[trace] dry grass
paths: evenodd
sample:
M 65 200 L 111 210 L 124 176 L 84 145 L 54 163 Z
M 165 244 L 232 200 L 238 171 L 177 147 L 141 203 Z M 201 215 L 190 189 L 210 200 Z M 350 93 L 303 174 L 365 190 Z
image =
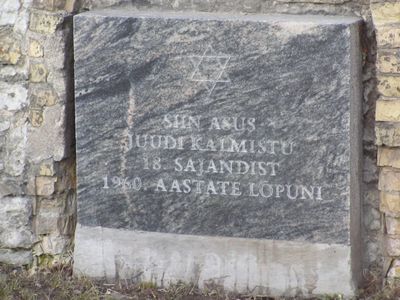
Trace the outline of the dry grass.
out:
M 121 280 L 113 284 L 100 281 L 93 281 L 83 277 L 77 278 L 72 276 L 72 272 L 70 267 L 55 268 L 42 270 L 33 274 L 21 268 L 13 268 L 9 266 L 0 265 L 0 299 L 31 300 L 35 299 L 68 300 L 90 300 L 105 299 L 126 300 L 130 299 L 141 300 L 153 299 L 168 300 L 221 300 L 252 299 L 226 293 L 221 288 L 212 284 L 201 290 L 192 285 L 182 283 L 178 283 L 165 288 L 158 288 L 150 283 L 144 283 L 136 284 L 125 280 Z M 252 298 L 262 300 L 269 298 Z
M 98 281 L 93 281 L 86 278 L 77 278 L 72 276 L 71 267 L 54 268 L 45 270 L 32 274 L 23 269 L 0 265 L 0 299 L 30 300 L 36 299 L 67 300 L 95 300 L 99 299 L 112 300 L 126 300 L 130 299 L 139 300 L 148 300 L 152 299 L 167 300 L 272 300 L 274 299 L 263 295 L 256 296 L 254 295 L 239 295 L 225 292 L 220 286 L 211 283 L 202 289 L 200 289 L 193 285 L 182 283 L 177 283 L 166 288 L 159 288 L 150 283 L 142 283 L 138 284 L 125 280 L 121 280 L 115 283 L 110 283 Z M 360 296 L 356 299 L 377 300 L 385 300 L 400 299 L 400 284 L 395 283 L 382 289 L 381 280 L 372 273 L 367 275 L 367 283 L 361 291 L 360 289 Z M 342 300 L 343 298 L 339 295 L 323 295 L 313 299 L 324 300 Z
M 370 272 L 364 276 L 364 286 L 360 290 L 358 299 L 367 300 L 396 300 L 400 299 L 400 281 L 391 281 L 390 284 L 383 284 L 382 277 L 378 275 L 378 271 L 374 272 Z
M 39 272 L 33 275 L 21 268 L 13 268 L 6 266 L 1 266 L 0 271 L 0 299 L 30 300 L 37 299 L 61 300 L 66 299 L 70 300 L 101 299 L 99 291 L 95 284 L 91 281 L 84 278 L 78 280 L 72 277 L 70 268 L 57 269 L 44 271 Z

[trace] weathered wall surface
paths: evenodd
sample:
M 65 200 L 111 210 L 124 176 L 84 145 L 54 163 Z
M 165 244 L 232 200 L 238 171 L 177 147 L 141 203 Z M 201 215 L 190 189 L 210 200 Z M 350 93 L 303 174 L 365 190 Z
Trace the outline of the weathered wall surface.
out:
M 0 17 L 0 134 L 0 195 L 2 204 L 0 208 L 0 247 L 0 260 L 7 262 L 12 262 L 24 264 L 30 262 L 32 256 L 30 250 L 34 240 L 31 223 L 33 198 L 26 195 L 23 191 L 23 186 L 25 174 L 26 140 L 27 126 L 25 121 L 26 111 L 28 104 L 28 64 L 25 52 L 26 46 L 25 35 L 28 25 L 29 14 L 28 7 L 17 1 L 3 1 Z M 14 251 L 15 247 L 19 251 Z
M 71 42 L 71 15 L 81 11 L 108 7 L 127 6 L 133 9 L 189 10 L 217 12 L 315 14 L 361 16 L 366 22 L 361 34 L 363 39 L 364 133 L 363 213 L 364 227 L 363 245 L 365 268 L 375 265 L 381 268 L 391 276 L 399 276 L 400 261 L 392 260 L 400 254 L 400 165 L 399 161 L 400 129 L 397 123 L 400 119 L 400 82 L 396 76 L 400 71 L 398 49 L 400 45 L 400 2 L 358 0 L 149 0 L 19 0 L 0 0 L 0 199 L 5 204 L 0 207 L 0 261 L 20 264 L 31 262 L 33 257 L 56 257 L 70 249 L 74 227 L 74 163 L 73 140 L 73 78 Z M 375 136 L 375 103 L 377 103 L 376 121 L 378 121 Z M 378 190 L 378 165 L 381 169 L 379 180 L 380 198 Z M 380 145 L 378 162 L 376 144 Z
M 32 264 L 48 262 L 46 258 L 60 257 L 70 248 L 74 226 L 74 179 L 72 99 L 71 94 L 72 87 L 72 54 L 69 50 L 71 43 L 71 19 L 65 11 L 53 13 L 35 9 L 41 6 L 34 1 L 1 0 L 0 5 L 0 200 L 0 261 L 15 264 Z
M 400 60 L 399 62 L 400 54 L 399 50 L 400 44 L 400 2 L 385 2 L 379 3 L 372 3 L 371 8 L 376 29 L 378 50 L 377 61 L 377 71 L 379 98 L 376 104 L 376 142 L 379 147 L 378 152 L 378 164 L 380 168 L 379 184 L 380 196 L 380 204 L 383 220 L 383 229 L 385 234 L 386 264 L 388 271 L 388 276 L 392 278 L 400 276 L 400 262 L 397 257 L 400 255 L 400 212 L 399 208 L 400 200 L 400 167 L 399 163 L 400 155 L 399 143 L 400 99 Z

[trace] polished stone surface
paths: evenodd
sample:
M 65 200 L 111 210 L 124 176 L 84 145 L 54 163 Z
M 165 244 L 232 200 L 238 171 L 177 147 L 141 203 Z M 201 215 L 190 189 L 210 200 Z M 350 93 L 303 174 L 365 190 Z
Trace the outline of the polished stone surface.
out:
M 144 13 L 124 11 L 100 11 L 80 14 L 74 20 L 78 202 L 78 223 L 83 226 L 178 234 L 300 241 L 350 245 L 351 230 L 358 232 L 359 170 L 360 125 L 358 19 L 345 17 L 245 16 L 202 14 Z

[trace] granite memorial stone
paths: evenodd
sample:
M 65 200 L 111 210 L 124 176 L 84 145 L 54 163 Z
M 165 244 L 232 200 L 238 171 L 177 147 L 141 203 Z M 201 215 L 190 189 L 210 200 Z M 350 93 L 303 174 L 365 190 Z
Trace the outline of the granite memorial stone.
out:
M 255 290 L 274 295 L 314 294 L 338 292 L 351 296 L 357 283 L 359 234 L 359 177 L 361 132 L 360 67 L 358 37 L 359 19 L 349 17 L 262 15 L 225 15 L 194 13 L 171 13 L 116 11 L 87 12 L 76 16 L 74 21 L 78 203 L 78 225 L 76 237 L 75 270 L 94 277 L 125 277 L 165 284 L 180 280 L 193 281 L 201 285 L 210 280 L 236 291 Z

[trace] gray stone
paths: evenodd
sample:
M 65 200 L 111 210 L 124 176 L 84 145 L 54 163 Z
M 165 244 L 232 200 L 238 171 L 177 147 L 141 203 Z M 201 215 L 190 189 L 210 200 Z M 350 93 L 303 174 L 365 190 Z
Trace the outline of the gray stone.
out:
M 0 249 L 0 262 L 6 263 L 7 264 L 19 266 L 23 265 L 27 265 L 31 263 L 32 261 L 32 252 L 28 250 L 18 250 L 4 249 Z
M 23 184 L 20 179 L 17 178 L 19 177 L 2 177 L 0 180 L 0 199 L 4 198 L 3 197 L 21 194 L 23 193 Z M 1 162 L 0 160 L 0 170 L 2 169 Z
M 27 142 L 28 146 L 26 152 L 26 154 L 30 160 L 36 163 L 51 158 L 56 161 L 60 161 L 66 157 L 67 153 L 67 141 L 65 140 L 64 133 L 66 130 L 66 119 L 65 106 L 57 104 L 46 108 L 43 113 L 43 122 L 42 126 L 37 128 L 33 127 L 29 127 L 29 133 Z M 43 138 L 45 136 L 45 141 Z
M 13 111 L 20 110 L 28 104 L 27 89 L 25 84 L 12 84 L 4 82 L 0 82 L 0 96 L 2 100 L 0 104 L 0 110 L 6 110 Z
M 2 8 L 0 12 L 0 26 L 7 25 L 12 25 L 16 22 L 18 15 L 18 11 L 20 7 L 20 5 L 19 1 L 11 0 L 3 0 L 1 4 L 2 4 Z
M 27 249 L 31 247 L 33 242 L 33 235 L 31 229 L 32 203 L 31 199 L 18 197 L 5 197 L 0 200 L 2 204 L 0 207 L 0 247 L 5 248 L 23 248 Z
M 77 269 L 84 270 L 91 262 L 87 259 L 78 259 L 87 247 L 79 232 L 99 228 L 115 229 L 115 245 L 121 230 L 154 232 L 185 235 L 212 243 L 211 236 L 240 238 L 244 250 L 251 239 L 283 241 L 278 248 L 284 250 L 293 241 L 321 249 L 322 245 L 338 245 L 345 248 L 346 282 L 320 289 L 326 292 L 339 292 L 343 288 L 348 295 L 357 278 L 349 274 L 357 272 L 357 254 L 359 231 L 360 111 L 359 75 L 358 19 L 342 17 L 251 16 L 142 12 L 100 11 L 81 14 L 75 17 L 75 66 L 78 199 Z M 163 251 L 175 251 L 158 235 L 149 235 L 148 245 L 159 245 Z M 146 268 L 147 257 L 131 254 L 138 264 Z M 260 284 L 262 277 L 247 278 L 251 289 Z M 160 275 L 167 271 L 163 262 L 155 272 Z M 102 257 L 106 264 L 114 264 L 114 257 Z M 195 264 L 198 252 L 187 251 Z M 114 248 L 112 237 L 102 246 Z M 186 277 L 175 270 L 171 278 Z M 320 274 L 321 270 L 311 268 L 308 272 Z M 100 267 L 90 275 L 103 274 Z M 103 244 L 103 235 L 93 237 Z M 291 264 L 281 261 L 283 270 Z M 289 256 L 297 257 L 295 248 Z M 274 283 L 277 290 L 286 291 Z M 297 259 L 303 259 L 299 250 Z M 228 261 L 221 257 L 220 264 Z M 220 258 L 223 251 L 216 250 Z
M 6 147 L 5 162 L 5 168 L 8 174 L 14 176 L 18 176 L 22 174 L 25 169 L 26 149 L 26 145 L 27 123 L 23 124 L 15 124 L 16 126 L 11 127 L 9 131 L 7 142 L 5 146 Z

